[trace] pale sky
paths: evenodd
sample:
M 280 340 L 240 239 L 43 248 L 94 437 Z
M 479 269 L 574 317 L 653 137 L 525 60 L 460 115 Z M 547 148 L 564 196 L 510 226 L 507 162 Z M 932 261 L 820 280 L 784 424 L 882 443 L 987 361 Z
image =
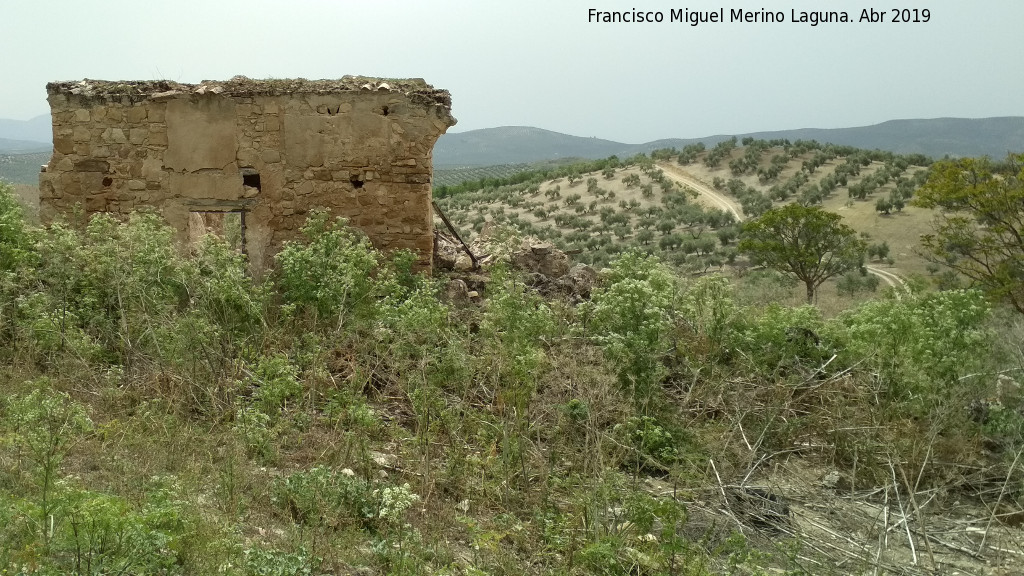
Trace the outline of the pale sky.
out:
M 453 94 L 454 132 L 508 125 L 528 125 L 571 134 L 635 143 L 671 137 L 685 138 L 783 129 L 852 127 L 905 118 L 1024 116 L 1024 0 L 908 0 L 893 2 L 838 0 L 689 1 L 621 0 L 209 0 L 8 0 L 0 3 L 0 118 L 25 119 L 49 112 L 44 93 L 46 81 L 83 79 L 124 80 L 167 79 L 191 83 L 241 74 L 255 78 L 335 78 L 348 74 L 391 77 L 418 77 Z M 589 8 L 605 11 L 661 11 L 664 23 L 587 23 Z M 855 22 L 812 25 L 791 22 L 794 11 L 844 10 Z M 784 23 L 728 23 L 731 9 L 783 11 Z M 671 10 L 716 11 L 722 8 L 727 23 L 670 23 Z M 928 23 L 889 23 L 895 6 L 931 10 Z M 888 12 L 885 23 L 858 22 L 862 8 Z

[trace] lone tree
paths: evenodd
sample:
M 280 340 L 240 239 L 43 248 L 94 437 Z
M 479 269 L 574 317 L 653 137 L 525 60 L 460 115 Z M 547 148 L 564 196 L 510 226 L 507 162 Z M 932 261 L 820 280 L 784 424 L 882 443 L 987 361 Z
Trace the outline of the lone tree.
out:
M 1006 301 L 1018 312 L 1024 313 L 1024 154 L 1009 155 L 1006 162 L 995 164 L 985 158 L 970 158 L 940 161 L 932 166 L 927 182 L 919 189 L 913 204 L 922 207 L 939 209 L 933 224 L 933 233 L 922 236 L 922 242 L 928 253 L 924 255 L 933 262 L 944 264 L 971 279 L 995 299 Z
M 790 204 L 783 207 L 766 211 L 758 218 L 745 224 L 741 234 L 738 249 L 756 261 L 771 267 L 794 275 L 805 284 L 808 303 L 812 302 L 817 288 L 827 279 L 861 267 L 864 259 L 865 245 L 857 236 L 855 231 L 841 222 L 841 216 L 818 208 Z

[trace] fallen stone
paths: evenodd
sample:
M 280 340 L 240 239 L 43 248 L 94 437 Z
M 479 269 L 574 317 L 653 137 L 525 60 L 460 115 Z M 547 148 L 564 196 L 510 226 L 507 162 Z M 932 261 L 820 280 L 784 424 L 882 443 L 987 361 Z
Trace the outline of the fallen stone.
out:
M 467 254 L 463 254 L 458 256 L 455 262 L 454 266 L 454 270 L 463 272 L 468 271 L 473 269 L 473 264 L 471 259 Z
M 584 264 L 575 264 L 570 269 L 563 277 L 558 279 L 557 283 L 564 293 L 578 297 L 582 299 L 589 299 L 594 286 L 599 282 L 599 276 L 596 270 L 589 266 Z
M 150 96 L 150 99 L 157 101 L 165 100 L 170 99 L 181 93 L 177 90 L 170 90 L 168 91 L 155 93 Z
M 470 292 L 465 282 L 460 279 L 453 279 L 446 285 L 445 294 L 446 299 L 455 304 L 465 303 L 469 301 L 470 297 L 469 294 Z
M 370 451 L 371 458 L 378 466 L 387 467 L 395 467 L 398 462 L 397 456 L 393 454 L 388 454 L 374 451 Z
M 514 267 L 526 272 L 538 273 L 552 279 L 560 278 L 570 270 L 570 261 L 567 255 L 548 242 L 539 241 L 525 242 L 511 254 L 511 262 Z

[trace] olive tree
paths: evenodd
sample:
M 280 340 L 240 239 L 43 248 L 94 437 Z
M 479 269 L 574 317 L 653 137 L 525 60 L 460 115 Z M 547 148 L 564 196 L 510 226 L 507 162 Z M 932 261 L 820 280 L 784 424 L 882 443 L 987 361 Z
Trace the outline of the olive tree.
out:
M 1024 154 L 1010 156 L 1005 163 L 995 164 L 987 159 L 968 158 L 938 162 L 932 166 L 927 182 L 920 188 L 913 203 L 920 207 L 938 209 L 932 231 L 921 238 L 927 252 L 926 256 L 936 263 L 944 264 L 977 283 L 994 299 L 1006 301 L 1018 312 L 1024 313 Z

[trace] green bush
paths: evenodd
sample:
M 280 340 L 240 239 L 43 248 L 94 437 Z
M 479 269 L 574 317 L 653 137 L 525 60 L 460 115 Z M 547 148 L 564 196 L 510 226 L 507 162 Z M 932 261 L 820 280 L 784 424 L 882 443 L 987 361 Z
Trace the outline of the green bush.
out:
M 274 422 L 277 418 L 280 410 L 286 401 L 296 399 L 301 395 L 303 388 L 298 378 L 298 371 L 285 355 L 275 355 L 270 357 L 261 358 L 254 369 L 248 385 L 253 388 L 252 397 L 254 404 Z
M 286 242 L 276 257 L 278 284 L 285 303 L 310 316 L 313 326 L 326 322 L 328 327 L 340 329 L 351 316 L 357 319 L 369 316 L 373 308 L 370 299 L 373 285 L 372 275 L 378 264 L 378 256 L 365 236 L 348 226 L 343 217 L 332 221 L 324 210 L 316 210 L 311 212 L 301 231 L 304 238 L 298 241 Z
M 555 320 L 551 309 L 540 297 L 530 291 L 507 270 L 501 267 L 493 269 L 488 304 L 480 323 L 480 330 L 488 345 L 488 352 L 485 360 L 502 396 L 502 402 L 514 408 L 521 415 L 532 398 L 539 373 L 544 368 L 547 357 L 542 343 L 554 333 Z
M 13 188 L 5 182 L 0 181 L 0 274 L 9 274 L 31 261 L 33 256 L 33 235 L 25 223 L 23 209 L 14 195 Z
M 974 290 L 952 290 L 944 292 L 902 294 L 900 298 L 870 301 L 854 309 L 845 312 L 827 325 L 827 331 L 841 344 L 848 362 L 865 361 L 877 372 L 890 400 L 909 403 L 924 411 L 934 402 L 946 397 L 958 385 L 960 377 L 979 367 L 979 362 L 983 360 L 975 351 L 987 345 L 989 336 L 984 325 L 990 309 L 982 294 Z
M 44 526 L 54 507 L 54 486 L 58 479 L 61 463 L 73 444 L 84 433 L 92 429 L 93 425 L 83 405 L 71 399 L 66 393 L 53 391 L 48 380 L 42 379 L 35 383 L 35 388 L 28 394 L 9 398 L 5 405 L 3 421 L 7 429 L 6 440 L 16 448 L 19 459 L 19 475 L 27 473 L 28 479 L 36 488 L 34 496 L 38 501 L 39 527 Z
M 16 323 L 16 301 L 22 290 L 23 270 L 34 265 L 35 256 L 32 236 L 24 223 L 23 212 L 9 185 L 0 180 L 0 345 L 13 342 Z
M 735 303 L 732 286 L 726 278 L 716 274 L 700 278 L 685 289 L 679 307 L 679 323 L 691 337 L 691 341 L 685 346 L 701 356 L 709 355 L 717 358 L 720 354 L 737 310 Z
M 293 473 L 276 481 L 273 487 L 273 501 L 281 511 L 286 512 L 294 521 L 311 526 L 323 526 L 336 528 L 346 525 L 352 525 L 373 529 L 395 524 L 400 526 L 406 512 L 420 497 L 410 490 L 409 484 L 397 485 L 370 482 L 359 477 L 350 469 L 335 470 L 324 466 L 317 467 Z
M 248 272 L 246 259 L 242 254 L 232 248 L 225 240 L 214 235 L 206 235 L 200 242 L 196 250 L 195 257 L 188 262 L 185 281 L 191 309 L 236 338 L 242 338 L 259 333 L 266 324 L 265 312 L 271 288 L 268 284 L 255 282 Z
M 324 560 L 311 556 L 304 550 L 291 553 L 259 546 L 254 546 L 244 550 L 243 576 L 313 576 L 320 573 L 318 569 Z
M 821 340 L 824 324 L 820 310 L 814 306 L 785 307 L 777 304 L 772 304 L 760 311 L 750 310 L 736 316 L 740 319 L 728 339 L 730 347 L 743 353 L 745 371 L 767 375 L 776 373 L 780 370 L 801 366 L 807 371 L 816 371 L 835 351 L 830 342 Z
M 371 484 L 365 480 L 358 477 L 349 469 L 337 471 L 324 466 L 318 466 L 310 469 L 293 473 L 276 481 L 273 487 L 272 500 L 282 512 L 286 513 L 296 522 L 313 526 L 324 526 L 339 527 L 344 525 L 371 526 L 379 511 L 379 503 L 375 501 Z
M 625 446 L 631 447 L 631 452 L 626 461 L 629 468 L 637 471 L 656 472 L 663 472 L 677 460 L 679 452 L 672 434 L 666 430 L 653 418 L 647 416 L 630 417 L 625 423 L 616 425 L 614 430 Z
M 606 285 L 594 290 L 591 303 L 583 307 L 583 315 L 589 319 L 588 331 L 602 347 L 606 356 L 616 368 L 620 384 L 626 389 L 633 390 L 637 401 L 645 404 L 666 372 L 661 360 L 670 346 L 668 335 L 671 324 L 671 312 L 676 296 L 675 284 L 670 273 L 655 257 L 631 251 L 614 260 Z

